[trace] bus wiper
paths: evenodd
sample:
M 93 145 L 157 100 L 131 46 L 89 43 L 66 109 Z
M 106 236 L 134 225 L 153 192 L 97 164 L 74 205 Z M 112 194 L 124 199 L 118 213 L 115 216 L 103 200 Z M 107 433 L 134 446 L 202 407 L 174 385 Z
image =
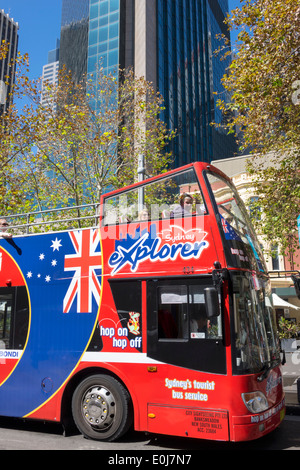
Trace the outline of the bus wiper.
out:
M 275 364 L 274 365 L 274 361 L 268 361 L 263 367 L 261 375 L 257 377 L 257 381 L 260 382 L 261 382 L 267 378 L 271 370 Z
M 257 381 L 260 382 L 261 382 L 266 378 L 267 378 L 270 372 L 275 366 L 280 364 L 280 358 L 275 358 L 270 361 L 267 361 L 264 365 L 262 369 L 262 373 L 261 375 L 257 377 Z

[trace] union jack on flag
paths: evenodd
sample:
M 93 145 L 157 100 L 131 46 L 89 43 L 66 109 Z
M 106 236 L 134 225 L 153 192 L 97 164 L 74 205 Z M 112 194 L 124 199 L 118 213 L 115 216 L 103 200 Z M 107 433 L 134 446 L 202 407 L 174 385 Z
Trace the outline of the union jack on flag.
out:
M 235 230 L 223 216 L 221 214 L 221 219 L 222 225 L 226 240 L 232 240 L 243 241 Z
M 221 220 L 224 232 L 225 233 L 229 233 L 227 222 L 221 215 Z
M 64 271 L 75 271 L 69 287 L 63 301 L 63 312 L 67 314 L 70 310 L 77 297 L 77 313 L 85 313 L 92 312 L 92 302 L 93 296 L 98 306 L 100 301 L 101 286 L 99 280 L 95 271 L 101 269 L 102 265 L 100 245 L 100 236 L 98 230 L 91 229 L 91 230 L 72 231 L 69 234 L 75 253 L 66 255 L 65 254 Z

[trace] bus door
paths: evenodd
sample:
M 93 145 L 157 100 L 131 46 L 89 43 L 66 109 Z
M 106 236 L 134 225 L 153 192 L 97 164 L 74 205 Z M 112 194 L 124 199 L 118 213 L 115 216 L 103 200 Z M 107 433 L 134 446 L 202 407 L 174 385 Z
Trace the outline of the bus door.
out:
M 153 279 L 147 281 L 147 308 L 148 312 L 147 339 L 147 352 L 149 357 L 159 361 L 199 371 L 222 374 L 226 374 L 226 359 L 224 337 L 223 315 L 208 318 L 206 313 L 205 298 L 205 289 L 213 285 L 211 276 L 193 278 Z

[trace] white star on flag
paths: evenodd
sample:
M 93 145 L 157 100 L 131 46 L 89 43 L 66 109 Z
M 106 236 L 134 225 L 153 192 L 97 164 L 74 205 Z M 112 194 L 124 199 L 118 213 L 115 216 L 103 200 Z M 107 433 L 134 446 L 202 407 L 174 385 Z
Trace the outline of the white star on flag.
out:
M 59 251 L 59 248 L 62 246 L 60 242 L 62 241 L 60 240 L 58 240 L 57 236 L 55 240 L 50 240 L 52 241 L 52 245 L 49 247 L 53 248 L 53 253 L 55 250 Z

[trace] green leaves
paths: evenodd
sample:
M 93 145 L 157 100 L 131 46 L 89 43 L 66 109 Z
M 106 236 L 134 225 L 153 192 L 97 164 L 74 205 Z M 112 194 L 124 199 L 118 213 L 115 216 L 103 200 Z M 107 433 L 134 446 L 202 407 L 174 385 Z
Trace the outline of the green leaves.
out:
M 254 152 L 269 151 L 275 149 L 278 142 L 289 146 L 299 144 L 299 134 L 295 127 L 299 121 L 299 110 L 292 109 L 286 104 L 291 102 L 292 91 L 291 86 L 294 80 L 298 79 L 300 75 L 299 60 L 300 41 L 299 32 L 299 0 L 278 1 L 264 0 L 257 0 L 253 2 L 241 1 L 241 9 L 235 9 L 227 20 L 229 28 L 240 30 L 233 59 L 226 76 L 223 77 L 223 85 L 232 97 L 232 103 L 226 104 L 223 100 L 223 109 L 235 109 L 237 113 L 233 121 L 228 124 L 228 128 L 236 130 L 238 125 L 243 127 L 243 135 L 240 140 L 252 148 Z M 261 129 L 262 123 L 267 123 L 265 128 Z M 290 131 L 291 125 L 294 130 L 292 135 Z
M 166 129 L 165 125 L 159 118 L 163 105 L 163 99 L 144 78 L 135 76 L 132 70 L 120 71 L 122 78 L 119 83 L 114 76 L 106 76 L 100 68 L 97 78 L 85 78 L 77 84 L 66 70 L 60 71 L 58 85 L 47 84 L 47 105 L 40 106 L 40 81 L 30 81 L 26 75 L 18 72 L 15 89 L 16 96 L 25 95 L 31 99 L 32 105 L 27 105 L 19 112 L 12 106 L 9 111 L 3 118 L 0 129 L 2 144 L 0 148 L 0 178 L 2 182 L 0 194 L 0 209 L 2 213 L 15 212 L 24 212 L 24 198 L 28 210 L 60 207 L 64 205 L 98 203 L 101 195 L 107 188 L 124 186 L 137 180 L 137 160 L 140 153 L 145 155 L 147 175 L 154 175 L 165 170 L 171 162 L 171 155 L 165 152 L 165 147 L 174 134 Z
M 289 320 L 284 318 L 285 317 L 280 317 L 278 324 L 279 328 L 278 334 L 280 339 L 288 339 L 297 338 L 300 331 L 300 325 L 298 325 Z
M 233 10 L 226 20 L 230 29 L 239 31 L 237 42 L 233 46 L 232 62 L 221 82 L 231 99 L 229 103 L 220 97 L 217 104 L 224 113 L 231 112 L 232 118 L 225 123 L 228 132 L 234 133 L 243 152 L 250 150 L 256 157 L 248 169 L 254 178 L 255 190 L 260 199 L 259 203 L 263 215 L 257 226 L 260 233 L 271 243 L 276 243 L 280 245 L 282 253 L 288 253 L 292 261 L 295 250 L 299 245 L 296 227 L 296 219 L 300 212 L 299 186 L 300 138 L 299 126 L 300 118 L 300 103 L 296 104 L 294 83 L 300 80 L 300 37 L 299 33 L 300 21 L 300 9 L 299 0 L 241 0 L 241 7 Z M 220 47 L 220 52 L 228 54 L 228 41 L 223 37 L 224 45 Z M 268 159 L 269 167 L 264 164 Z

